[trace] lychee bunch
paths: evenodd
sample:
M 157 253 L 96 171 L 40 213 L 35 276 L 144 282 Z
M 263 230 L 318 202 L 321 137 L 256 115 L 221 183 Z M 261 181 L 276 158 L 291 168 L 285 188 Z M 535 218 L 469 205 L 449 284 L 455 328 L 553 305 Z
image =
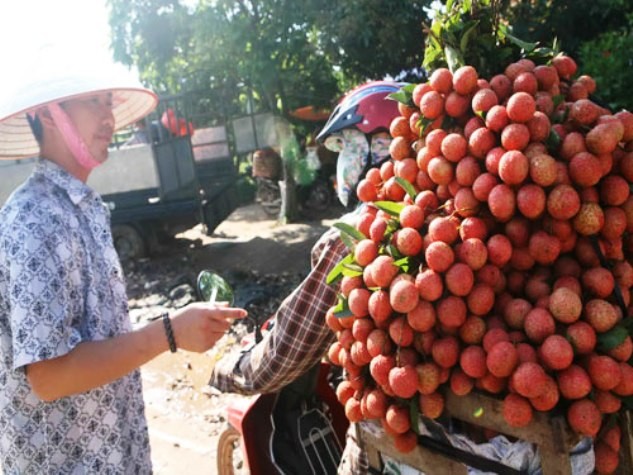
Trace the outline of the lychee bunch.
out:
M 328 278 L 340 283 L 340 303 L 329 312 L 327 322 L 339 337 L 330 352 L 330 360 L 346 369 L 347 378 L 341 401 L 356 418 L 380 418 L 388 433 L 402 436 L 413 431 L 408 416 L 411 403 L 428 418 L 441 415 L 446 389 L 463 396 L 475 389 L 501 397 L 507 422 L 514 426 L 529 425 L 535 411 L 555 411 L 565 414 L 572 430 L 595 438 L 602 432 L 605 415 L 619 412 L 622 398 L 633 394 L 633 368 L 628 362 L 633 353 L 629 327 L 633 273 L 630 258 L 633 248 L 633 114 L 627 111 L 613 113 L 592 99 L 597 86 L 591 77 L 579 74 L 573 58 L 560 54 L 544 65 L 522 58 L 491 78 L 481 78 L 473 66 L 433 71 L 427 82 L 403 89 L 409 100 L 398 104 L 401 115 L 391 122 L 391 161 L 369 171 L 358 187 L 358 198 L 367 204 L 353 228 L 338 226 L 355 242 L 348 258 Z M 599 445 L 606 467 L 611 463 L 614 443 Z M 400 447 L 410 448 L 410 436 L 401 439 Z M 370 396 L 380 404 L 364 402 Z

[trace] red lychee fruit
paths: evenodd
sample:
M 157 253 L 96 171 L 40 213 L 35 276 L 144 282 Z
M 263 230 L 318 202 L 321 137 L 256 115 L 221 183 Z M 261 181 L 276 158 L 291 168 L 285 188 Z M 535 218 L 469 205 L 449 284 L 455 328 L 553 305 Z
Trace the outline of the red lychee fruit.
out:
M 370 363 L 370 373 L 373 379 L 380 385 L 386 385 L 389 381 L 389 375 L 391 371 L 395 366 L 396 363 L 394 355 L 378 355 L 373 357 Z
M 621 376 L 621 380 L 619 384 L 612 390 L 616 395 L 621 396 L 628 396 L 633 395 L 633 367 L 625 361 L 620 363 Z
M 618 345 L 612 349 L 608 350 L 607 354 L 616 360 L 620 362 L 624 362 L 629 360 L 633 354 L 633 341 L 630 336 L 627 335 L 623 341 Z
M 434 241 L 429 244 L 425 250 L 425 259 L 428 266 L 431 270 L 438 272 L 445 272 L 453 263 L 455 258 L 453 250 L 450 245 L 442 241 Z
M 385 421 L 388 427 L 396 434 L 402 434 L 406 432 L 410 429 L 409 408 L 393 404 L 391 404 L 387 409 L 385 417 Z
M 572 345 L 576 354 L 582 355 L 591 353 L 595 348 L 597 341 L 596 333 L 592 326 L 583 321 L 578 321 L 568 326 L 566 330 L 566 336 Z
M 552 410 L 557 404 L 559 400 L 560 396 L 559 390 L 556 382 L 552 377 L 548 377 L 546 388 L 543 393 L 539 396 L 535 398 L 530 399 L 530 402 L 535 409 L 539 411 L 546 412 Z
M 346 402 L 344 408 L 347 419 L 351 422 L 358 422 L 362 420 L 361 404 L 359 400 L 351 396 Z
M 513 427 L 525 427 L 532 421 L 533 415 L 532 407 L 528 399 L 512 393 L 506 396 L 503 402 L 503 417 L 508 424 Z
M 507 109 L 508 116 L 512 121 L 521 123 L 528 122 L 533 116 L 536 110 L 536 104 L 534 98 L 529 94 L 525 92 L 516 92 L 509 99 L 506 107 Z
M 549 299 L 549 310 L 556 320 L 563 323 L 570 324 L 578 320 L 582 312 L 582 302 L 579 296 L 567 287 L 561 287 L 553 291 Z
M 481 378 L 487 373 L 486 358 L 486 354 L 481 346 L 472 345 L 465 348 L 460 355 L 460 365 L 465 374 L 473 378 Z
M 456 364 L 459 358 L 459 344 L 457 339 L 452 336 L 445 336 L 447 337 L 438 338 L 433 342 L 431 351 L 433 359 L 441 368 L 450 368 Z
M 387 321 L 393 312 L 390 302 L 390 296 L 388 292 L 384 290 L 376 290 L 370 295 L 368 303 L 368 310 L 369 314 L 377 324 L 380 324 Z
M 421 298 L 427 301 L 432 302 L 438 299 L 442 294 L 444 289 L 441 275 L 437 272 L 431 269 L 426 269 L 416 274 L 415 283 Z
M 371 293 L 370 291 L 364 288 L 356 288 L 351 290 L 348 298 L 348 305 L 350 310 L 354 315 L 355 317 L 360 318 L 368 315 L 368 304 Z
M 566 220 L 575 216 L 580 209 L 581 204 L 578 192 L 572 187 L 566 184 L 559 184 L 550 191 L 547 198 L 547 211 L 554 219 L 561 220 Z
M 604 355 L 593 354 L 588 359 L 587 366 L 587 370 L 593 385 L 598 389 L 608 391 L 616 387 L 620 382 L 622 376 L 619 363 L 611 357 Z
M 486 367 L 495 377 L 504 378 L 510 376 L 513 372 L 519 362 L 519 356 L 514 344 L 508 341 L 500 341 L 493 346 L 488 352 L 486 356 Z
M 388 403 L 388 399 L 384 392 L 380 388 L 376 388 L 369 391 L 365 394 L 365 400 L 366 410 L 368 418 L 375 419 L 380 419 L 385 416 Z
M 603 442 L 597 442 L 594 448 L 595 460 L 595 471 L 599 474 L 610 474 L 615 472 L 619 464 L 619 457 L 618 452 L 614 450 L 605 443 Z
M 416 369 L 418 377 L 418 391 L 422 394 L 430 394 L 436 391 L 440 383 L 440 367 L 433 362 L 425 362 L 417 365 Z
M 573 364 L 567 368 L 559 372 L 557 376 L 559 388 L 562 396 L 567 399 L 573 400 L 576 399 L 580 399 L 588 395 L 592 388 L 591 380 L 587 372 L 580 366 Z
M 474 283 L 474 275 L 472 269 L 466 264 L 458 262 L 454 264 L 446 271 L 445 278 L 445 284 L 448 290 L 454 295 L 462 297 L 470 293 Z
M 622 400 L 611 392 L 609 391 L 603 391 L 596 388 L 593 392 L 593 399 L 601 413 L 606 414 L 611 414 L 615 413 L 619 411 L 622 405 Z
M 467 317 L 467 306 L 462 298 L 453 295 L 449 295 L 442 299 L 436 304 L 437 318 L 442 325 L 449 328 L 459 328 L 465 321 Z
M 524 321 L 524 330 L 528 338 L 535 343 L 541 343 L 546 338 L 551 335 L 553 335 L 556 329 L 556 324 L 554 318 L 548 310 L 543 308 L 533 308 L 526 314 Z
M 588 399 L 582 399 L 573 402 L 569 407 L 567 413 L 567 419 L 572 430 L 582 435 L 586 436 L 595 437 L 599 432 L 602 422 L 602 416 L 595 403 Z
M 560 335 L 554 334 L 547 337 L 539 348 L 538 355 L 547 368 L 558 371 L 566 368 L 570 366 L 573 360 L 574 355 L 572 346 L 567 339 Z
M 417 306 L 419 299 L 419 294 L 415 283 L 407 280 L 401 280 L 392 285 L 389 292 L 390 298 L 390 304 L 393 309 L 394 310 L 399 313 L 406 313 L 412 310 Z
M 451 370 L 450 381 L 450 387 L 452 392 L 458 396 L 464 396 L 470 393 L 474 386 L 474 380 L 468 376 L 459 368 L 454 368 Z
M 398 452 L 403 453 L 408 453 L 413 451 L 418 445 L 418 441 L 417 434 L 410 430 L 402 434 L 397 434 L 393 436 L 393 442 L 394 446 Z
M 536 363 L 526 362 L 520 364 L 511 376 L 511 384 L 518 394 L 527 398 L 532 398 L 540 396 L 546 390 L 547 375 L 542 366 Z
M 436 419 L 441 416 L 444 409 L 444 397 L 439 392 L 435 392 L 427 395 L 419 395 L 419 407 L 421 414 L 431 419 Z
M 417 392 L 418 384 L 418 374 L 414 367 L 410 366 L 405 366 L 403 367 L 395 367 L 390 370 L 388 378 L 389 384 L 395 395 L 406 399 L 412 397 Z
M 379 255 L 372 263 L 372 270 L 371 272 L 372 278 L 377 287 L 387 288 L 399 271 L 399 267 L 395 265 L 393 257 L 386 255 Z
M 613 305 L 607 301 L 602 299 L 592 299 L 584 305 L 584 317 L 589 324 L 595 329 L 597 333 L 603 333 L 613 328 L 619 319 L 619 314 Z
M 505 341 L 509 342 L 510 338 L 508 333 L 505 329 L 501 328 L 491 328 L 484 334 L 483 341 L 483 346 L 485 350 L 488 354 L 491 350 L 498 342 Z

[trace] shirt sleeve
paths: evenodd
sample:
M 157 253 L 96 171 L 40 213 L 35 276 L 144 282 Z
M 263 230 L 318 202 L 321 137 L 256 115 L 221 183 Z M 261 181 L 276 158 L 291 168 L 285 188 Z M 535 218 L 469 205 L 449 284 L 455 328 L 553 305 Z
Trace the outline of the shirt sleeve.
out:
M 298 287 L 285 299 L 276 313 L 274 326 L 261 342 L 245 353 L 232 354 L 217 362 L 211 376 L 210 384 L 222 391 L 249 394 L 275 392 L 306 372 L 321 359 L 336 336 L 325 323 L 325 314 L 330 307 L 336 304 L 337 298 L 336 289 L 326 283 L 326 277 L 336 264 L 349 252 L 339 237 L 338 231 L 332 230 L 325 233 L 314 246 L 312 252 L 312 268 L 310 273 Z
M 36 362 L 61 356 L 72 350 L 81 340 L 78 317 L 82 312 L 81 273 L 73 263 L 78 259 L 72 249 L 72 239 L 63 230 L 64 225 L 56 226 L 51 222 L 28 226 L 28 232 L 24 232 L 25 228 L 14 238 L 14 255 L 10 260 L 9 283 L 10 318 L 11 324 L 14 369 Z

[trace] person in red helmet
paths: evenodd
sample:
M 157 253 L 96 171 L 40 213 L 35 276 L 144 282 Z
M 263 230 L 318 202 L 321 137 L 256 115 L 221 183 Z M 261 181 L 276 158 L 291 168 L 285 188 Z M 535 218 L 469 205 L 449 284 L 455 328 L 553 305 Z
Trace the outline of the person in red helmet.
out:
M 391 121 L 400 114 L 395 100 L 386 100 L 388 95 L 397 91 L 405 84 L 389 81 L 375 81 L 364 84 L 349 92 L 340 102 L 317 137 L 317 141 L 323 142 L 327 149 L 339 153 L 337 161 L 337 193 L 340 201 L 348 209 L 354 208 L 358 201 L 354 189 L 369 168 L 380 166 L 389 156 L 389 146 L 391 139 L 388 132 Z
M 337 290 L 326 282 L 327 275 L 349 252 L 336 228 L 332 228 L 322 235 L 311 250 L 311 271 L 298 287 L 284 300 L 275 314 L 272 328 L 260 343 L 239 354 L 228 354 L 216 363 L 211 373 L 210 384 L 221 391 L 245 394 L 274 393 L 313 370 L 318 365 L 335 339 L 335 335 L 325 322 L 326 311 L 337 303 Z M 344 96 L 317 137 L 318 141 L 325 142 L 326 147 L 339 152 L 337 167 L 339 199 L 348 209 L 356 202 L 354 190 L 359 181 L 370 168 L 378 166 L 389 158 L 389 124 L 399 114 L 396 101 L 388 99 L 388 95 L 398 91 L 404 84 L 390 81 L 377 81 L 361 85 Z M 343 474 L 358 474 L 369 473 L 365 454 L 355 443 L 355 432 L 352 427 L 338 470 Z M 344 216 L 342 220 L 352 223 L 362 206 Z M 281 473 L 297 473 L 290 467 L 280 468 Z

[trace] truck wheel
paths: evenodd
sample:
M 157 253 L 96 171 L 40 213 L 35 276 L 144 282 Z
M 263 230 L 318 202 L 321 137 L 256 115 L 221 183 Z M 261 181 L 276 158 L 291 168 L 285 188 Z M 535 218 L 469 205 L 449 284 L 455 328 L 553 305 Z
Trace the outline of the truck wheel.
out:
M 316 180 L 311 186 L 306 200 L 304 204 L 308 209 L 316 211 L 324 211 L 328 209 L 331 203 L 332 194 L 328 183 L 322 180 Z
M 234 475 L 240 472 L 240 470 L 243 466 L 243 461 L 241 460 L 241 454 L 235 452 L 240 450 L 240 433 L 234 428 L 229 426 L 219 437 L 217 451 L 217 467 L 219 475 Z
M 257 190 L 256 199 L 260 204 L 269 216 L 278 216 L 281 208 L 281 192 L 278 184 L 273 179 L 264 179 L 260 178 L 257 182 Z
M 114 225 L 112 229 L 113 242 L 121 260 L 144 258 L 146 254 L 146 247 L 145 242 L 140 232 L 134 226 L 126 224 Z

